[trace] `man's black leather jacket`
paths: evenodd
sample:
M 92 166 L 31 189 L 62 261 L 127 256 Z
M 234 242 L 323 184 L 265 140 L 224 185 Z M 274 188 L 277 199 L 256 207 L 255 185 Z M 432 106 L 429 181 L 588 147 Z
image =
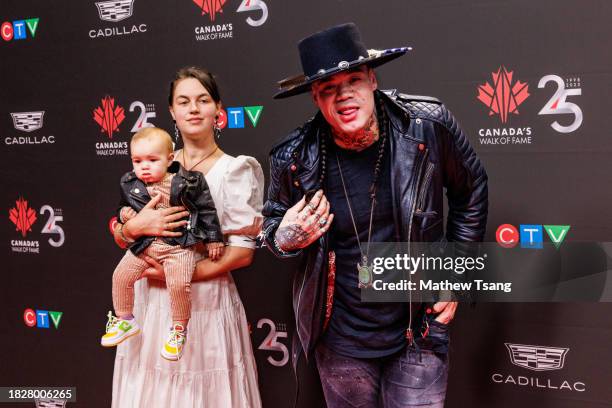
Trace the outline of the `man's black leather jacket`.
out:
M 443 104 L 434 98 L 410 96 L 391 91 L 383 92 L 375 91 L 382 96 L 390 122 L 389 143 L 391 164 L 392 195 L 397 239 L 401 242 L 430 242 L 444 239 L 456 242 L 482 241 L 485 232 L 488 202 L 487 174 L 456 120 Z M 323 330 L 327 284 L 328 236 L 324 235 L 316 242 L 301 251 L 285 254 L 274 244 L 274 235 L 286 211 L 302 198 L 306 191 L 319 188 L 319 137 L 324 118 L 319 113 L 274 146 L 271 152 L 271 175 L 268 198 L 263 210 L 264 220 L 263 232 L 265 245 L 278 257 L 289 257 L 301 254 L 302 258 L 293 282 L 293 304 L 296 320 L 296 329 L 301 345 L 307 356 L 311 354 Z M 443 222 L 444 187 L 448 198 L 448 213 L 445 233 Z M 300 349 L 294 341 L 293 359 L 295 365 Z
M 170 206 L 185 206 L 190 213 L 187 225 L 176 230 L 184 233 L 178 237 L 166 237 L 160 238 L 170 245 L 180 245 L 185 248 L 200 242 L 222 242 L 223 238 L 214 202 L 210 193 L 208 186 L 202 173 L 195 171 L 188 171 L 175 161 L 168 168 L 168 173 L 176 173 L 171 182 L 170 199 Z M 151 199 L 144 182 L 138 179 L 134 172 L 127 172 L 120 180 L 121 199 L 116 218 L 121 219 L 119 215 L 122 207 L 128 206 L 137 211 L 141 210 Z M 154 241 L 155 237 L 143 236 L 130 245 L 129 249 L 136 255 L 140 253 Z

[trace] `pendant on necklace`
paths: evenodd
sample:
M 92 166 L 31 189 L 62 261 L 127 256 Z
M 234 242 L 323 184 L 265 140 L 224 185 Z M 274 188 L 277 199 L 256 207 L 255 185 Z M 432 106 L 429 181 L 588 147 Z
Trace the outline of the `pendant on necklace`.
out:
M 368 265 L 368 260 L 366 256 L 363 256 L 361 262 L 357 263 L 358 279 L 358 287 L 361 289 L 368 288 L 372 286 L 372 282 L 373 278 L 372 273 L 372 267 Z
M 406 331 L 406 338 L 408 342 L 409 345 L 413 345 L 414 343 L 414 335 L 412 330 L 409 326 Z

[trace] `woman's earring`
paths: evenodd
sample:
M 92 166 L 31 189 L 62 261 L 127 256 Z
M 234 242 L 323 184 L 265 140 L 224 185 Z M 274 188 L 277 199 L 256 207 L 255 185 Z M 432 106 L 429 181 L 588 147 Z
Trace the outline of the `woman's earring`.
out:
M 213 124 L 214 136 L 217 138 L 215 139 L 219 139 L 221 135 L 221 129 L 218 123 L 218 116 L 216 116 L 215 119 L 214 126 Z
M 178 142 L 178 140 L 180 137 L 180 132 L 176 124 L 176 122 L 174 123 L 175 131 L 175 142 Z

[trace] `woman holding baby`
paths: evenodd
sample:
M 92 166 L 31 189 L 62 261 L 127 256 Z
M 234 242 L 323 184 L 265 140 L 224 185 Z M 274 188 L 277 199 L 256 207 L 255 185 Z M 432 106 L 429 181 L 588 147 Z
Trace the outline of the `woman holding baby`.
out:
M 251 264 L 255 247 L 255 237 L 260 231 L 264 181 L 261 165 L 253 158 L 246 156 L 233 157 L 223 152 L 216 143 L 215 135 L 219 130 L 221 101 L 216 82 L 211 74 L 199 67 L 187 67 L 178 71 L 170 86 L 169 99 L 170 111 L 184 147 L 174 153 L 174 158 L 185 170 L 201 172 L 204 176 L 215 204 L 226 247 L 218 259 L 206 257 L 204 247 L 193 274 L 191 288 L 191 318 L 188 324 L 189 340 L 185 346 L 185 353 L 179 361 L 167 361 L 159 354 L 160 340 L 172 322 L 162 267 L 153 259 L 145 258 L 152 266 L 134 286 L 134 314 L 143 333 L 122 342 L 117 349 L 114 372 L 112 408 L 133 407 L 261 407 L 256 368 L 244 309 L 230 272 Z M 154 197 L 137 215 L 115 228 L 115 241 L 123 248 L 143 236 L 173 237 L 180 234 L 176 229 L 185 225 L 188 212 L 177 206 L 155 211 L 158 198 Z

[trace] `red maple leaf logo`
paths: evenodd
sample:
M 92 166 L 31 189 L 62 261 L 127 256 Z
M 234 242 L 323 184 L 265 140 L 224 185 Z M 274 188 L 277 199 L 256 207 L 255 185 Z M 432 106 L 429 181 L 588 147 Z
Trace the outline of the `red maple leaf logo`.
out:
M 201 10 L 201 14 L 204 15 L 208 13 L 210 16 L 211 21 L 214 21 L 217 13 L 223 12 L 222 8 L 224 4 L 225 4 L 227 0 L 192 0 Z
M 37 218 L 36 213 L 32 208 L 28 208 L 28 202 L 21 197 L 16 201 L 16 207 L 9 210 L 9 217 L 10 221 L 14 223 L 16 227 L 16 230 L 21 232 L 22 236 L 25 237 L 28 231 L 31 231 L 31 228 Z
M 114 132 L 119 130 L 119 126 L 125 118 L 124 109 L 118 105 L 115 107 L 115 100 L 107 95 L 101 101 L 101 106 L 97 108 L 93 111 L 93 118 L 101 127 L 101 131 L 106 133 L 111 140 Z
M 502 123 L 507 123 L 509 113 L 518 114 L 518 106 L 526 100 L 530 95 L 528 92 L 528 84 L 517 80 L 516 83 L 512 84 L 513 75 L 513 71 L 508 71 L 504 66 L 500 66 L 497 72 L 492 72 L 493 86 L 486 82 L 485 84 L 478 87 L 478 99 L 489 108 L 489 115 L 499 114 Z

